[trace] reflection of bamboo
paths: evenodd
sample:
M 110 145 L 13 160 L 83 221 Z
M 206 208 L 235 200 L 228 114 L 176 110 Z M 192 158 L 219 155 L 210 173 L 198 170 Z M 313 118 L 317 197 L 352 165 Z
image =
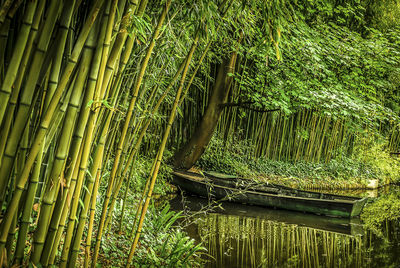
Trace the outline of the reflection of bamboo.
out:
M 202 221 L 198 221 L 200 237 L 208 249 L 208 253 L 215 258 L 215 266 L 255 267 L 288 266 L 317 267 L 321 266 L 332 267 L 340 265 L 347 266 L 362 266 L 362 261 L 365 257 L 365 248 L 368 243 L 359 236 L 351 236 L 305 227 L 270 221 L 258 218 L 246 218 L 230 215 L 209 214 Z

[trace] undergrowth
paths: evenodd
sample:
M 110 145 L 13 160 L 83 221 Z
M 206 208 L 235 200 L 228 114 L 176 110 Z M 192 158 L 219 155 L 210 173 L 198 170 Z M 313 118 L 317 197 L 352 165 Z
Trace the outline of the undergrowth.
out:
M 207 149 L 198 163 L 199 167 L 205 170 L 212 170 L 224 173 L 254 178 L 266 177 L 274 180 L 279 179 L 284 183 L 294 183 L 299 186 L 306 184 L 311 184 L 315 186 L 322 185 L 332 185 L 340 188 L 362 187 L 368 184 L 368 180 L 375 179 L 380 180 L 380 184 L 395 183 L 400 181 L 400 165 L 399 161 L 383 151 L 382 146 L 373 146 L 367 147 L 368 151 L 364 150 L 361 157 L 349 157 L 341 155 L 327 163 L 323 162 L 318 163 L 301 161 L 280 161 L 263 158 L 252 158 L 253 153 L 249 142 L 236 139 L 230 142 L 226 143 L 215 134 Z
M 202 263 L 200 256 L 205 249 L 201 244 L 197 244 L 194 239 L 189 237 L 182 227 L 176 224 L 177 219 L 181 217 L 180 213 L 171 210 L 168 204 L 161 208 L 151 205 L 146 215 L 138 248 L 136 250 L 133 260 L 133 267 L 200 267 Z M 132 241 L 132 228 L 134 221 L 135 207 L 130 207 L 126 213 L 125 221 L 122 226 L 121 230 L 117 230 L 118 223 L 114 222 L 111 231 L 114 235 L 108 235 L 102 239 L 102 253 L 101 262 L 103 267 L 124 267 L 126 264 L 126 256 L 128 255 Z M 120 213 L 120 208 L 118 206 L 115 211 L 118 216 Z
M 189 237 L 182 227 L 176 222 L 181 216 L 181 214 L 170 210 L 169 202 L 153 199 L 144 219 L 141 238 L 133 259 L 133 267 L 200 267 L 203 262 L 199 255 L 206 250 L 199 244 Z M 152 159 L 147 157 L 140 156 L 135 162 L 136 167 L 130 177 L 130 183 L 125 201 L 126 203 L 122 225 L 120 222 L 123 206 L 123 196 L 127 186 L 125 184 L 120 192 L 120 201 L 114 206 L 112 223 L 108 232 L 102 239 L 100 261 L 102 267 L 124 267 L 132 244 L 134 235 L 132 231 L 135 220 L 138 199 L 139 199 L 152 165 Z M 172 167 L 163 163 L 161 167 L 153 194 L 153 196 L 164 195 L 171 191 L 171 186 L 166 181 L 171 175 Z M 102 202 L 99 196 L 96 205 L 97 207 L 96 211 L 101 211 Z M 95 226 L 100 220 L 100 213 L 96 213 Z M 102 191 L 105 191 L 106 184 L 101 184 Z M 103 183 L 108 179 L 105 177 Z M 97 231 L 97 226 L 93 229 Z
M 365 224 L 368 229 L 373 231 L 376 234 L 382 236 L 390 223 L 395 221 L 400 222 L 400 189 L 395 190 L 397 191 L 393 191 L 389 194 L 380 196 L 371 203 L 367 204 L 362 213 L 361 218 Z

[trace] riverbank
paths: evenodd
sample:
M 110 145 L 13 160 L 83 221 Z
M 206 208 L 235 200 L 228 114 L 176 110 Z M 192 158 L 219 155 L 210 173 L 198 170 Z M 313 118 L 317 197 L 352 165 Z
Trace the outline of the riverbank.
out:
M 231 142 L 225 145 L 217 135 L 211 142 L 200 160 L 194 170 L 210 170 L 263 182 L 271 182 L 299 189 L 318 190 L 342 190 L 375 188 L 386 185 L 400 182 L 400 162 L 398 158 L 390 156 L 388 152 L 373 150 L 361 156 L 355 155 L 351 157 L 341 155 L 327 162 L 288 161 L 274 160 L 263 158 L 256 158 L 252 157 L 252 150 L 247 144 L 236 141 Z

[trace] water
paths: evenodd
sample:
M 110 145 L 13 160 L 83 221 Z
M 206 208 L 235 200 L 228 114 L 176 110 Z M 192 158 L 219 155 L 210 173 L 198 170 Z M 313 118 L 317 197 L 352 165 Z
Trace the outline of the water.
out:
M 183 197 L 179 196 L 171 201 L 171 206 L 177 210 L 184 210 L 186 215 L 190 215 L 184 222 L 189 235 L 208 249 L 209 256 L 203 256 L 206 261 L 205 267 L 365 267 L 400 267 L 400 222 L 391 222 L 386 225 L 384 234 L 378 236 L 363 226 L 359 219 L 343 219 L 319 216 L 282 210 L 277 210 L 254 206 L 249 206 L 232 203 L 223 203 L 217 208 L 212 209 L 208 200 L 195 197 Z

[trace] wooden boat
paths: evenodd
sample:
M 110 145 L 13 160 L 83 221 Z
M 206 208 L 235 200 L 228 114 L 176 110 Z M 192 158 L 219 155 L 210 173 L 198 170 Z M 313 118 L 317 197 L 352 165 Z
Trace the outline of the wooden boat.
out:
M 229 177 L 221 178 L 221 176 L 216 176 L 211 173 L 205 173 L 209 176 L 186 171 L 175 171 L 172 182 L 178 186 L 183 190 L 189 193 L 204 197 L 211 197 L 218 200 L 230 201 L 247 204 L 277 208 L 310 213 L 321 215 L 340 217 L 354 217 L 359 216 L 368 198 L 362 198 L 320 193 L 316 192 L 298 190 L 283 186 L 259 184 L 257 185 L 246 183 L 245 180 L 234 177 Z

